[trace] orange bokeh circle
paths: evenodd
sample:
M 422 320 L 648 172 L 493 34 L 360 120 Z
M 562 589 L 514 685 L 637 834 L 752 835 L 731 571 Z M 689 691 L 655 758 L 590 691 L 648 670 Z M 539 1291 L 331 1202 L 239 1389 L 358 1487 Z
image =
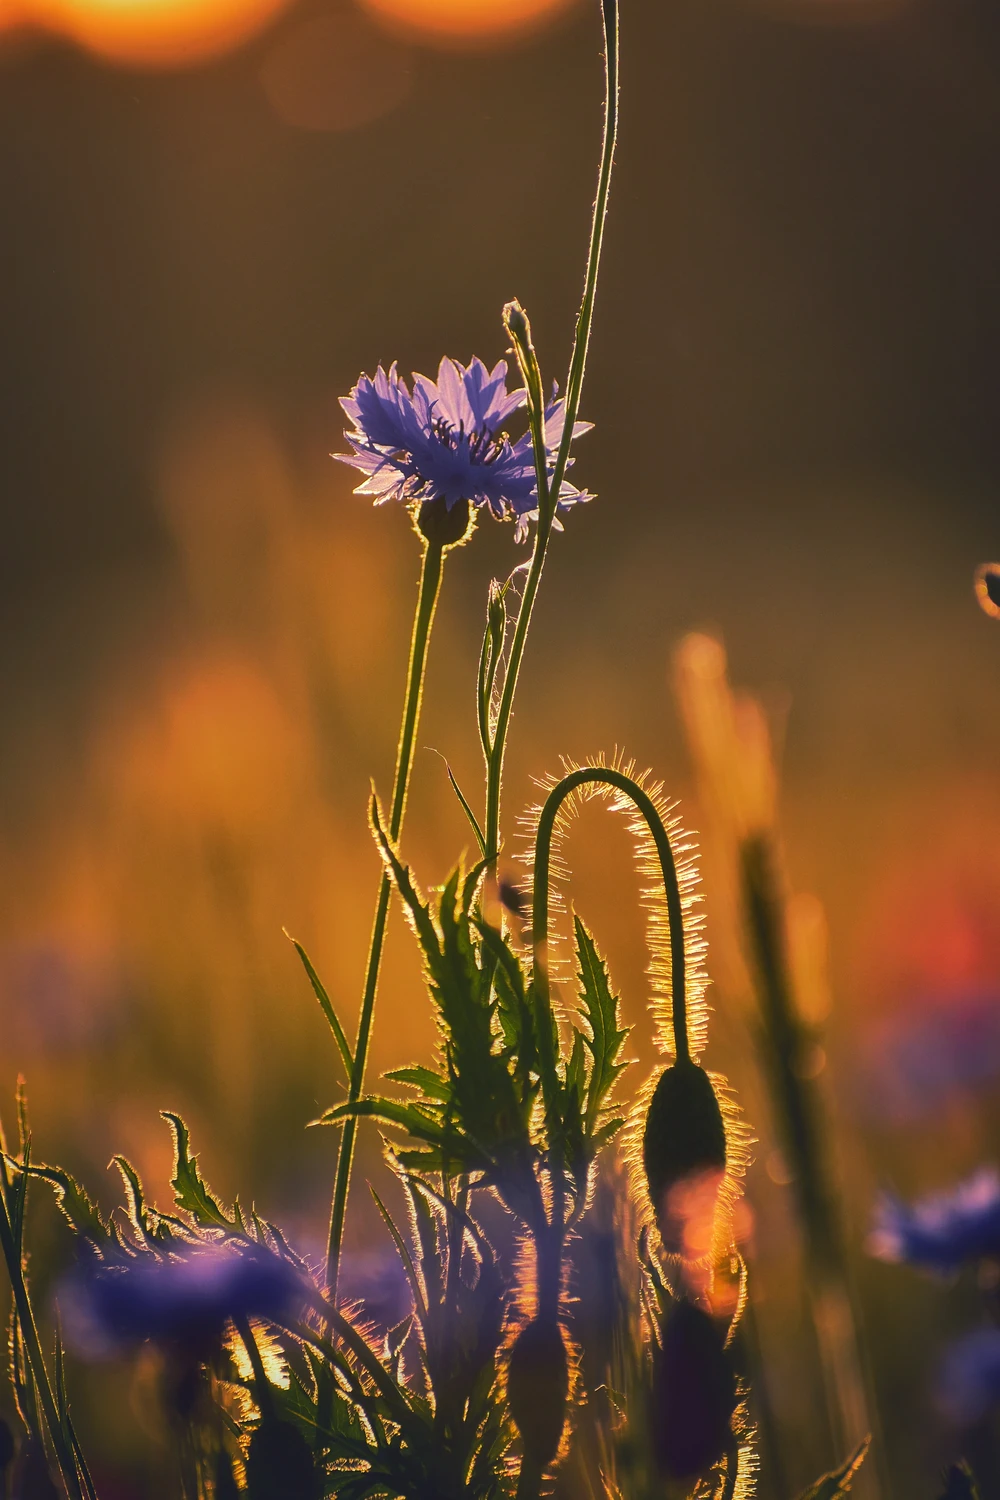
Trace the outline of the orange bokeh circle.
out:
M 33 22 L 67 37 L 97 55 L 122 64 L 154 68 L 166 68 L 198 63 L 227 51 L 255 34 L 286 6 L 289 0 L 31 0 L 30 9 Z
M 447 46 L 476 46 L 525 34 L 546 24 L 571 8 L 577 0 L 361 0 L 369 12 L 385 25 L 412 38 Z

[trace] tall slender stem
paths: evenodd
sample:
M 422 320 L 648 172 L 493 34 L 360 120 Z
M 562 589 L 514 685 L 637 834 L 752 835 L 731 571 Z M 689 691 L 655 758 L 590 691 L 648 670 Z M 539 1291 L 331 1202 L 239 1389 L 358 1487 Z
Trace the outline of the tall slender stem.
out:
M 412 633 L 404 710 L 398 747 L 389 822 L 389 837 L 394 842 L 399 838 L 404 818 L 416 730 L 420 713 L 428 645 L 441 584 L 445 548 L 437 541 L 425 541 L 422 561 L 417 608 Z M 356 1103 L 363 1090 L 391 889 L 388 874 L 382 870 L 372 930 L 353 1065 L 349 1083 L 349 1100 Z M 339 1154 L 328 1242 L 327 1283 L 331 1300 L 335 1305 L 347 1201 L 357 1132 L 357 1117 L 349 1117 L 345 1123 Z
M 568 463 L 573 432 L 579 411 L 591 329 L 617 134 L 619 82 L 618 51 L 618 0 L 601 0 L 605 65 L 605 91 L 602 148 L 581 305 L 576 324 L 574 343 L 566 386 L 565 423 L 551 479 L 546 472 L 547 460 L 535 450 L 538 473 L 539 513 L 533 553 L 513 637 L 490 750 L 487 759 L 487 804 L 485 836 L 487 858 L 498 854 L 502 781 L 507 735 L 523 653 L 561 487 Z

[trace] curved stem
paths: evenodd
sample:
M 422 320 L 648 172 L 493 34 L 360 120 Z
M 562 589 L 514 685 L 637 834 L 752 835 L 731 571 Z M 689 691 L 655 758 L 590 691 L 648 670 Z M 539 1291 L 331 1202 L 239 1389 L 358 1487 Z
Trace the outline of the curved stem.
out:
M 398 840 L 403 824 L 417 725 L 419 720 L 428 645 L 441 583 L 445 549 L 440 543 L 428 541 L 424 545 L 417 607 L 412 633 L 404 710 L 397 753 L 389 822 L 389 836 L 393 844 Z M 353 1065 L 349 1083 L 349 1102 L 355 1102 L 362 1096 L 391 889 L 388 873 L 382 870 L 372 930 Z M 330 1224 L 327 1261 L 327 1282 L 332 1303 L 336 1303 L 341 1249 L 357 1129 L 357 1117 L 351 1116 L 345 1122 L 339 1155 Z
M 576 324 L 574 342 L 566 388 L 565 422 L 552 476 L 547 474 L 547 455 L 539 453 L 537 436 L 533 430 L 538 474 L 539 510 L 534 549 L 508 660 L 491 749 L 487 756 L 487 806 L 485 832 L 487 858 L 498 854 L 502 780 L 506 740 L 523 653 L 562 483 L 568 463 L 574 428 L 579 410 L 587 359 L 617 133 L 619 81 L 618 54 L 618 0 L 601 0 L 605 55 L 605 91 L 602 148 L 581 305 Z M 537 423 L 543 423 L 543 412 L 537 412 Z
M 664 883 L 668 915 L 671 961 L 671 1007 L 675 1055 L 678 1062 L 690 1061 L 686 1008 L 686 963 L 682 901 L 676 866 L 669 837 L 652 799 L 631 777 L 610 767 L 583 767 L 565 776 L 550 793 L 543 807 L 536 834 L 534 868 L 532 931 L 534 958 L 534 982 L 543 1000 L 548 1004 L 549 992 L 547 954 L 549 923 L 549 892 L 552 836 L 562 802 L 582 785 L 594 782 L 611 786 L 629 797 L 646 822 L 655 845 Z

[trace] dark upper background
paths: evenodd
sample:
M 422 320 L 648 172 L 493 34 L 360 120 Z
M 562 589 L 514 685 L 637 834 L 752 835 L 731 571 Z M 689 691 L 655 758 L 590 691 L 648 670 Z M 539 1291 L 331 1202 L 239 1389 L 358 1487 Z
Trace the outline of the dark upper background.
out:
M 596 21 L 584 2 L 518 44 L 446 49 L 391 34 L 340 0 L 301 0 L 241 48 L 203 65 L 152 72 L 102 63 L 58 41 L 8 37 L 0 54 L 0 463 L 3 515 L 0 555 L 0 864 L 4 1078 L 29 1069 L 42 1150 L 98 1177 L 112 1149 L 125 1149 L 160 1184 L 166 1172 L 155 1107 L 181 1102 L 227 1192 L 245 1183 L 316 1235 L 328 1186 L 329 1143 L 299 1130 L 334 1091 L 327 1043 L 283 947 L 282 922 L 310 941 L 349 1013 L 359 982 L 375 870 L 362 822 L 367 775 L 388 779 L 415 562 L 401 515 L 369 512 L 325 455 L 341 441 L 335 398 L 381 359 L 431 373 L 441 353 L 501 357 L 500 305 L 514 294 L 529 308 L 547 376 L 564 368 L 579 291 L 598 140 Z M 885 9 L 834 0 L 640 0 L 624 6 L 622 133 L 584 410 L 598 425 L 579 448 L 578 478 L 600 494 L 556 540 L 515 726 L 508 799 L 512 815 L 556 757 L 624 744 L 683 793 L 690 780 L 667 682 L 668 654 L 684 630 L 708 625 L 727 638 L 734 676 L 785 704 L 784 803 L 790 874 L 828 905 L 834 948 L 831 1099 L 843 1117 L 857 1240 L 878 1174 L 912 1190 L 949 1179 L 995 1151 L 995 1122 L 973 1096 L 904 1131 L 859 1107 L 853 1060 L 873 1017 L 905 1018 L 913 994 L 945 1011 L 956 996 L 998 996 L 1000 629 L 973 602 L 973 567 L 1000 550 L 998 433 L 1000 14 L 992 0 L 919 0 Z M 484 526 L 451 575 L 434 651 L 424 734 L 477 786 L 470 691 L 485 580 L 515 562 L 510 535 Z M 947 1317 L 935 1295 L 875 1270 L 876 1301 L 922 1296 L 923 1331 L 901 1312 L 885 1333 L 900 1463 L 918 1486 L 952 1439 L 938 1432 L 909 1464 L 907 1443 Z M 580 888 L 627 989 L 641 986 L 640 930 L 621 899 L 625 851 L 580 835 Z M 393 935 L 375 1061 L 402 1062 L 431 1037 L 401 926 Z M 466 837 L 430 757 L 418 763 L 409 848 L 437 876 Z M 345 99 L 335 128 L 304 130 L 289 121 L 298 97 Z

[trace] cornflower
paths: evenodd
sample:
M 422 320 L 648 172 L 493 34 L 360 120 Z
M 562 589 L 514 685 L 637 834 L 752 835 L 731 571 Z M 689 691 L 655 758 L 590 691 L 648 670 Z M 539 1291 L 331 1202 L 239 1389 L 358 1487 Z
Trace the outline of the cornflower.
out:
M 436 382 L 414 373 L 412 394 L 394 362 L 387 373 L 380 364 L 373 380 L 364 374 L 341 405 L 354 426 L 345 435 L 354 452 L 333 455 L 367 475 L 355 493 L 371 495 L 377 505 L 393 498 L 404 503 L 441 500 L 448 512 L 463 501 L 476 509 L 486 506 L 497 520 L 514 518 L 516 540 L 527 536 L 528 523 L 538 512 L 537 480 L 530 432 L 512 442 L 502 425 L 527 402 L 524 388 L 507 391 L 507 363 L 500 360 L 490 372 L 478 357 L 466 367 L 448 357 L 441 359 Z M 563 432 L 566 404 L 554 394 L 545 411 L 545 442 L 551 471 Z M 561 510 L 591 497 L 563 479 L 558 500 Z M 576 422 L 574 438 L 589 430 L 591 423 Z
M 981 1327 L 955 1342 L 946 1353 L 938 1381 L 938 1403 L 946 1415 L 958 1425 L 971 1425 L 986 1416 L 989 1411 L 1000 1403 L 1000 1328 Z
M 877 1205 L 868 1245 L 870 1253 L 884 1260 L 922 1266 L 943 1275 L 954 1273 L 963 1263 L 1000 1256 L 1000 1175 L 994 1167 L 984 1167 L 950 1190 L 930 1195 L 909 1206 L 892 1194 L 884 1194 Z
M 168 1258 L 149 1254 L 116 1263 L 94 1262 L 81 1266 L 70 1280 L 66 1301 L 71 1335 L 83 1352 L 100 1356 L 147 1341 L 207 1350 L 220 1341 L 227 1320 L 258 1318 L 280 1320 L 300 1309 L 305 1299 L 303 1277 L 290 1263 L 265 1250 L 234 1250 L 217 1245 L 187 1249 Z

